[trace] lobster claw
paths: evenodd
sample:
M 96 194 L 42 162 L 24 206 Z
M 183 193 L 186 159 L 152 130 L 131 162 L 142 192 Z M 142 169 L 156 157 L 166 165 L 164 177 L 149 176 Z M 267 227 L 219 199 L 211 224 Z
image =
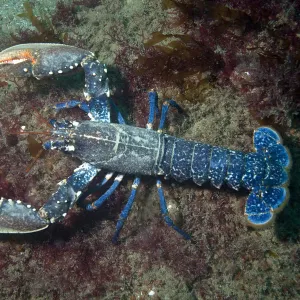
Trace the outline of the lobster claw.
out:
M 10 199 L 0 198 L 0 233 L 29 233 L 39 231 L 44 229 L 49 226 L 49 222 L 41 217 L 35 209 L 30 206 L 32 205 L 26 205 L 19 200 L 18 201 L 14 201 Z
M 86 57 L 93 57 L 93 53 L 89 51 L 68 45 L 45 43 L 30 43 L 28 44 L 21 44 L 6 49 L 0 52 L 0 73 L 7 76 L 24 77 L 28 77 L 33 76 L 38 79 L 50 76 L 69 72 L 78 67 Z

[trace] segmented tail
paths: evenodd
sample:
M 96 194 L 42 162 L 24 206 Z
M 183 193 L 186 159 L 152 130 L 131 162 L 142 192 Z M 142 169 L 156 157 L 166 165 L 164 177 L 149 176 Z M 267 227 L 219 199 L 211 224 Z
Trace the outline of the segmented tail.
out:
M 259 155 L 263 158 L 266 167 L 263 178 L 258 185 L 253 187 L 246 203 L 245 211 L 248 221 L 252 226 L 257 227 L 264 226 L 272 221 L 276 213 L 282 209 L 289 199 L 289 192 L 287 187 L 288 183 L 288 170 L 291 165 L 291 158 L 287 149 L 282 144 L 281 136 L 274 130 L 267 127 L 260 127 L 254 133 L 254 146 L 257 153 Z

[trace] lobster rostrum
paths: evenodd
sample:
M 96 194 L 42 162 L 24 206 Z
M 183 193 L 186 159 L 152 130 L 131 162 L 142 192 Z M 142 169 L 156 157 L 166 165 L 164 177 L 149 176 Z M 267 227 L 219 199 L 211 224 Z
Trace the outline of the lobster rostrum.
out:
M 83 162 L 72 175 L 60 182 L 56 191 L 38 211 L 20 200 L 0 199 L 0 233 L 29 233 L 45 229 L 52 223 L 62 220 L 73 205 L 86 196 L 89 184 L 101 169 L 109 171 L 98 187 L 102 186 L 115 174 L 113 183 L 101 197 L 92 203 L 84 206 L 88 210 L 98 209 L 118 186 L 126 173 L 135 175 L 130 196 L 118 219 L 116 231 L 113 238 L 115 243 L 133 204 L 141 175 L 172 177 L 180 183 L 191 178 L 198 186 L 208 181 L 218 189 L 225 183 L 235 190 L 246 188 L 250 192 L 244 209 L 249 224 L 260 227 L 270 223 L 288 200 L 288 171 L 291 161 L 288 151 L 282 144 L 281 138 L 276 131 L 268 127 L 261 127 L 254 131 L 254 152 L 247 153 L 182 139 L 162 133 L 169 106 L 182 110 L 174 100 L 168 100 L 163 103 L 158 130 L 154 131 L 152 127 L 155 117 L 159 115 L 157 93 L 153 91 L 149 92 L 148 97 L 150 107 L 148 121 L 146 129 L 127 125 L 110 98 L 105 65 L 99 62 L 91 52 L 71 46 L 58 44 L 23 44 L 12 47 L 0 52 L 0 73 L 16 76 L 33 76 L 38 79 L 58 74 L 66 73 L 74 69 L 83 68 L 85 73 L 85 101 L 73 100 L 58 104 L 54 107 L 59 110 L 78 106 L 87 113 L 91 120 L 78 122 L 49 120 L 52 126 L 52 139 L 45 142 L 43 147 L 48 150 L 57 149 L 78 158 Z M 156 183 L 160 201 L 161 213 L 166 223 L 188 240 L 189 235 L 175 225 L 169 216 L 160 180 L 158 178 Z M 119 124 L 110 122 L 110 108 L 117 110 Z

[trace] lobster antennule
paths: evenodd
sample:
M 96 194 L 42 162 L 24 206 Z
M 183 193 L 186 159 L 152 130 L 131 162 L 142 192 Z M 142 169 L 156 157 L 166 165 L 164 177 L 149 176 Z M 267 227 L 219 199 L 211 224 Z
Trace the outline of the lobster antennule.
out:
M 31 207 L 31 205 L 27 205 L 20 201 L 21 200 L 15 201 L 10 199 L 0 198 L 0 233 L 17 233 L 30 233 L 46 229 L 49 225 L 49 222 L 41 217 L 38 213 L 36 209 Z

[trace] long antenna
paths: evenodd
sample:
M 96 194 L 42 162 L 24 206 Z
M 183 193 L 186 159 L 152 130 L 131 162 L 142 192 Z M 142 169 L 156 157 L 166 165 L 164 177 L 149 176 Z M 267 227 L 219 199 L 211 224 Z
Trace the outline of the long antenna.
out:
M 49 122 L 39 113 L 41 112 L 39 112 L 35 109 L 36 108 L 32 106 L 32 109 L 36 115 L 40 122 L 44 123 L 44 125 L 45 123 L 47 127 L 52 129 L 51 123 L 50 125 Z
M 9 133 L 12 134 L 20 135 L 24 134 L 39 134 L 46 135 L 50 135 L 53 133 L 50 131 L 13 131 Z
M 40 149 L 36 156 L 35 156 L 33 160 L 30 164 L 26 169 L 25 172 L 28 173 L 29 173 L 29 172 L 37 161 L 42 154 L 45 150 L 46 149 L 41 148 L 43 149 Z

